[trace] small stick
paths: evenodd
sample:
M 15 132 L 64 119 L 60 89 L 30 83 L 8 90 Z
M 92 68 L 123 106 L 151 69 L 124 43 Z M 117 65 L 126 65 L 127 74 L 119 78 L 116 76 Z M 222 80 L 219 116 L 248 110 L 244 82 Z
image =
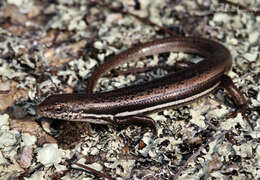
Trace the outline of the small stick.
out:
M 238 3 L 232 2 L 228 0 L 220 0 L 220 2 L 226 3 L 231 5 L 234 6 L 239 7 L 237 8 L 243 9 L 249 12 L 250 13 L 252 13 L 257 16 L 260 15 L 260 11 L 250 9 L 245 6 L 242 5 Z
M 115 179 L 109 176 L 94 169 L 82 164 L 76 163 L 72 163 L 92 173 L 101 177 L 105 178 L 109 180 L 115 180 Z

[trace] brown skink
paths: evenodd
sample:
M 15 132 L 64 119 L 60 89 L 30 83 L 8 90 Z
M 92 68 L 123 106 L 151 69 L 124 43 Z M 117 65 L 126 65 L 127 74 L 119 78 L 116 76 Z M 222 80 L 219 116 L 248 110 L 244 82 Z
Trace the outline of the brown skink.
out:
M 175 37 L 156 40 L 133 47 L 114 56 L 98 67 L 90 79 L 88 85 L 88 93 L 80 94 L 66 94 L 52 95 L 45 99 L 37 108 L 37 112 L 39 115 L 51 118 L 72 121 L 84 121 L 99 124 L 116 124 L 125 123 L 132 124 L 132 123 L 144 125 L 155 126 L 154 121 L 144 116 L 145 114 L 163 109 L 182 105 L 206 95 L 210 93 L 220 86 L 224 86 L 231 94 L 237 107 L 244 114 L 247 105 L 243 96 L 235 86 L 230 78 L 225 74 L 231 68 L 232 62 L 232 56 L 226 47 L 215 41 L 202 38 L 188 37 Z M 149 82 L 138 85 L 135 85 L 107 92 L 102 92 L 94 94 L 90 93 L 94 87 L 98 79 L 105 73 L 121 63 L 134 59 L 155 54 L 169 52 L 178 52 L 181 51 L 187 53 L 194 53 L 204 57 L 203 60 L 180 70 Z M 235 111 L 234 114 L 235 115 L 240 111 Z

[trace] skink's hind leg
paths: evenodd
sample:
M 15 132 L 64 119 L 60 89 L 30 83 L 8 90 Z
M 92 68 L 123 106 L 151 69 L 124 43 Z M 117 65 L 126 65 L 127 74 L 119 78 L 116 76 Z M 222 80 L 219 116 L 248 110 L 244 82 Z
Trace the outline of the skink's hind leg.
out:
M 122 119 L 117 120 L 116 124 L 119 125 L 136 125 L 144 127 L 144 128 L 147 127 L 151 128 L 152 131 L 155 136 L 157 136 L 157 128 L 155 123 L 154 120 L 148 117 L 142 116 L 132 116 L 130 117 L 129 117 Z
M 245 99 L 243 95 L 234 84 L 232 80 L 229 76 L 225 75 L 223 75 L 222 82 L 222 84 L 221 84 L 228 92 L 232 97 L 237 108 L 236 109 L 236 110 L 228 114 L 227 117 L 230 118 L 236 117 L 238 113 L 241 113 L 243 117 L 248 123 L 253 130 L 254 128 L 252 124 L 248 118 L 246 114 L 246 111 L 249 110 L 260 110 L 260 107 L 252 108 L 251 109 L 249 108 L 248 107 L 247 101 Z

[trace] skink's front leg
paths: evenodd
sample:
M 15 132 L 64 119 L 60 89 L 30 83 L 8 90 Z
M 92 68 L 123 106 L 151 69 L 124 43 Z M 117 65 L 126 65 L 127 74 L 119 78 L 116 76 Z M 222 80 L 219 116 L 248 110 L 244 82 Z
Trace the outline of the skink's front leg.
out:
M 155 136 L 157 136 L 157 129 L 156 124 L 154 120 L 148 117 L 144 116 L 131 116 L 126 118 L 120 119 L 116 119 L 116 123 L 114 124 L 119 125 L 136 125 L 144 127 L 148 127 L 151 128 L 152 131 Z

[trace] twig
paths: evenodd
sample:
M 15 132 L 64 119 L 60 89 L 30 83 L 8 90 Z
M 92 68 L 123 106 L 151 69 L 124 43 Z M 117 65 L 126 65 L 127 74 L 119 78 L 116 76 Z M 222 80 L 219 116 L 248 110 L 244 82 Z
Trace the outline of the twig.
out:
M 76 163 L 72 163 L 92 173 L 99 176 L 100 177 L 107 178 L 105 179 L 111 180 L 115 180 L 115 179 L 111 177 L 106 174 L 100 172 L 94 169 L 82 164 Z
M 204 122 L 210 126 L 210 127 L 216 131 L 219 131 L 219 129 L 214 125 L 208 121 L 206 121 Z
M 209 145 L 209 143 L 210 143 L 224 136 L 229 132 L 231 131 L 229 130 L 227 131 L 225 131 L 213 137 L 211 137 L 209 141 L 205 144 L 200 147 L 195 153 L 191 155 L 185 163 L 179 168 L 177 172 L 173 178 L 173 180 L 177 180 L 177 179 L 181 174 L 183 170 L 187 167 L 189 163 L 197 157 L 205 147 Z
M 0 90 L 0 94 L 8 94 L 10 91 L 11 90 Z
M 250 9 L 245 6 L 242 5 L 238 3 L 232 2 L 228 0 L 220 0 L 220 2 L 226 3 L 231 5 L 234 6 L 239 7 L 237 8 L 243 9 L 249 12 L 250 13 L 252 13 L 257 16 L 260 15 L 260 11 Z

